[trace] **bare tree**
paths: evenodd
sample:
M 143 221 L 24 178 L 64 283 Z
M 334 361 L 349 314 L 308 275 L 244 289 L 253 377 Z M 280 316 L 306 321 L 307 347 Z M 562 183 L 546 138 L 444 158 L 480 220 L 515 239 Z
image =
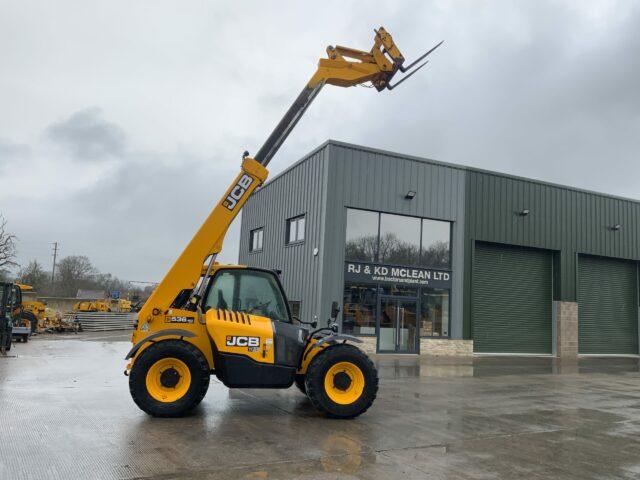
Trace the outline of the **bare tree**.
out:
M 59 281 L 58 284 L 61 289 L 59 293 L 66 296 L 75 296 L 79 288 L 92 288 L 95 284 L 94 278 L 98 273 L 91 263 L 88 257 L 84 256 L 77 256 L 73 255 L 64 258 L 57 264 L 58 270 L 57 276 Z
M 5 270 L 9 267 L 18 266 L 15 261 L 16 251 L 15 244 L 16 236 L 9 233 L 6 226 L 8 221 L 0 214 L 0 270 Z
M 35 290 L 42 294 L 49 284 L 50 273 L 46 272 L 37 260 L 31 260 L 27 266 L 19 270 L 18 277 L 21 283 L 33 286 Z

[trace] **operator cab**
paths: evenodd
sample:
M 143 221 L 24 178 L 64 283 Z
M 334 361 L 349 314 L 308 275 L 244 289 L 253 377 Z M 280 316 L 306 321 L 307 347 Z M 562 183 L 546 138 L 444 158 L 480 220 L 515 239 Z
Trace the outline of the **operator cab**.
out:
M 212 280 L 204 299 L 203 313 L 212 308 L 222 310 L 231 311 L 266 317 L 278 322 L 292 323 L 290 311 L 284 292 L 277 276 L 272 271 L 252 268 L 240 269 L 235 268 L 227 269 L 222 268 L 217 271 Z
M 296 371 L 299 367 L 310 331 L 299 321 L 294 324 L 287 299 L 278 276 L 274 271 L 256 268 L 221 268 L 217 269 L 210 281 L 203 299 L 202 309 L 206 316 L 209 334 L 217 345 L 216 360 L 216 373 L 228 387 L 275 388 L 289 387 L 293 382 Z M 259 345 L 246 345 L 250 350 L 245 355 L 239 354 L 242 350 L 233 342 L 244 342 L 253 337 Z M 217 322 L 221 318 L 225 321 L 224 325 Z M 224 338 L 220 335 L 223 328 L 225 333 Z M 269 357 L 271 362 L 261 362 Z M 227 319 L 233 320 L 227 324 Z

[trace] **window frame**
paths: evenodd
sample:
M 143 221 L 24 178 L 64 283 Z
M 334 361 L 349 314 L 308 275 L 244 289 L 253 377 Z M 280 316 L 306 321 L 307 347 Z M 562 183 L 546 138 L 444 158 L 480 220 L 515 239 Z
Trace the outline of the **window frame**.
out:
M 249 253 L 258 253 L 263 251 L 264 243 L 264 226 L 258 227 L 254 229 L 250 230 L 249 239 Z M 253 241 L 256 233 L 261 233 L 260 238 L 260 247 L 255 249 L 253 247 Z
M 286 219 L 285 236 L 285 246 L 292 245 L 299 245 L 304 243 L 306 239 L 306 212 Z M 298 237 L 298 228 L 300 220 L 304 220 L 303 236 L 301 240 Z M 295 224 L 296 231 L 296 239 L 292 241 L 290 240 L 291 230 L 291 226 Z

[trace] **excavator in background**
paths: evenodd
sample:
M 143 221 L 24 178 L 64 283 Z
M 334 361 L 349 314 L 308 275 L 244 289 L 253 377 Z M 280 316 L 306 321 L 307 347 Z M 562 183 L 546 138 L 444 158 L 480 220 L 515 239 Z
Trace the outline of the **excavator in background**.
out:
M 377 91 L 392 90 L 424 66 L 423 59 L 439 46 L 441 42 L 408 66 L 388 31 L 381 27 L 375 31 L 374 45 L 369 52 L 340 46 L 326 48 L 328 57 L 320 60 L 316 71 L 264 144 L 252 158 L 245 151 L 240 172 L 163 279 L 138 313 L 125 371 L 133 400 L 146 413 L 161 417 L 173 417 L 185 415 L 199 404 L 207 391 L 212 373 L 229 388 L 288 388 L 295 383 L 319 411 L 329 417 L 348 418 L 360 415 L 372 405 L 378 391 L 378 375 L 375 367 L 367 355 L 353 344 L 361 342 L 358 338 L 340 333 L 336 321 L 339 311 L 338 302 L 333 302 L 327 327 L 317 328 L 317 322 L 304 321 L 293 316 L 276 271 L 237 265 L 223 265 L 215 262 L 229 226 L 253 192 L 265 182 L 268 174 L 266 167 L 324 85 L 348 87 L 370 82 Z M 397 73 L 410 71 L 394 85 L 390 81 Z

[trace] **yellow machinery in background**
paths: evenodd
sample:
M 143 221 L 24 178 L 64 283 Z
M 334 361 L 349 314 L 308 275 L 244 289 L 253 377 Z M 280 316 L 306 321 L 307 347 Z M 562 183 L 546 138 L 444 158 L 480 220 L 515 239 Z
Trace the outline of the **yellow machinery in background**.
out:
M 336 321 L 339 310 L 337 302 L 333 302 L 328 327 L 318 329 L 316 322 L 305 322 L 293 316 L 276 271 L 235 265 L 219 265 L 216 260 L 228 228 L 252 193 L 266 181 L 268 164 L 324 85 L 347 87 L 369 82 L 376 90 L 393 89 L 426 64 L 417 64 L 438 46 L 434 47 L 408 66 L 389 33 L 382 27 L 375 31 L 374 45 L 369 52 L 339 46 L 326 48 L 328 57 L 320 60 L 316 72 L 263 145 L 252 159 L 245 151 L 240 172 L 166 275 L 138 313 L 126 370 L 132 398 L 141 409 L 154 416 L 171 417 L 184 415 L 200 403 L 208 388 L 211 373 L 228 387 L 269 388 L 287 388 L 295 383 L 308 397 L 316 408 L 327 416 L 342 418 L 356 417 L 368 409 L 375 399 L 378 387 L 377 371 L 368 356 L 350 342 L 359 343 L 360 339 L 339 333 Z M 390 82 L 397 72 L 406 72 L 416 68 L 393 86 Z M 169 219 L 163 229 L 172 231 Z
M 116 312 L 126 313 L 131 312 L 132 308 L 132 301 L 125 299 L 110 299 L 110 307 L 111 311 Z
M 14 315 L 18 315 L 22 320 L 24 324 L 29 323 L 32 333 L 45 328 L 46 318 L 46 303 L 40 301 L 34 298 L 30 298 L 29 293 L 35 293 L 32 286 L 16 282 L 15 284 L 20 291 L 20 301 L 18 307 L 18 311 L 14 312 Z
M 100 299 L 98 300 L 85 300 L 74 303 L 73 312 L 131 312 L 132 304 L 131 300 L 121 299 Z
M 74 304 L 73 309 L 74 312 L 111 312 L 109 301 L 107 300 L 84 300 L 78 302 Z

